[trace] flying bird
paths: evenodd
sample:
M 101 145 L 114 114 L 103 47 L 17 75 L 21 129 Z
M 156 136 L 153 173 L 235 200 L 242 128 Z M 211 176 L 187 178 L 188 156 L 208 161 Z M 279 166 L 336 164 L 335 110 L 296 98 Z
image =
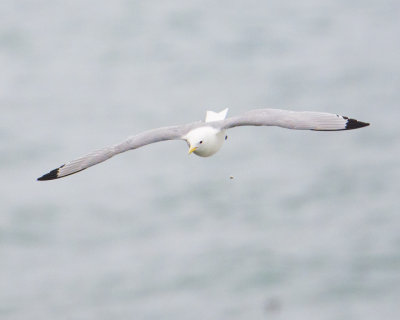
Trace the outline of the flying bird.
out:
M 336 114 L 305 111 L 301 112 L 276 109 L 255 109 L 238 116 L 226 118 L 228 107 L 220 112 L 207 111 L 205 121 L 200 121 L 182 125 L 163 127 L 146 131 L 130 137 L 124 141 L 120 143 L 94 151 L 84 156 L 69 162 L 36 179 L 42 181 L 56 179 L 70 175 L 102 162 L 120 153 L 138 148 L 156 142 L 168 140 L 185 140 L 189 148 L 189 154 L 193 153 L 202 157 L 208 157 L 216 153 L 222 146 L 226 138 L 226 130 L 234 127 L 243 126 L 277 126 L 290 129 L 321 131 L 337 131 L 355 129 L 367 126 L 370 124 Z

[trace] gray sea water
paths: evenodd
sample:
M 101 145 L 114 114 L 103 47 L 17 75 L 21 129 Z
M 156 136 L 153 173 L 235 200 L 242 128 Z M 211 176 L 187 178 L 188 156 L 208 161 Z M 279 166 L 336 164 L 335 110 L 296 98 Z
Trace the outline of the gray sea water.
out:
M 400 37 L 400 2 L 395 0 L 215 1 L 57 1 L 1 0 L 0 11 L 0 319 L 398 319 L 400 310 Z M 346 115 L 373 124 L 367 128 L 345 132 L 292 131 L 279 128 L 239 128 L 231 130 L 224 148 L 212 158 L 188 156 L 185 142 L 165 142 L 129 152 L 66 179 L 37 183 L 36 178 L 69 160 L 147 129 L 203 119 L 207 109 L 218 111 L 227 107 L 231 116 L 256 107 L 322 111 Z

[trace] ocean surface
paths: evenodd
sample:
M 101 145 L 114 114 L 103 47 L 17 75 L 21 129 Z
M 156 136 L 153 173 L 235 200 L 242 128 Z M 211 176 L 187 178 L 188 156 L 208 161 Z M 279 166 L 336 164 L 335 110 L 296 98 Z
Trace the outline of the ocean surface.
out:
M 359 319 L 399 319 L 400 305 L 400 1 L 390 0 L 348 1 L 339 0 L 271 1 L 123 1 L 55 1 L 1 0 L 0 11 L 0 320 L 42 319 L 308 319 L 328 320 Z M 258 107 L 265 107 L 338 113 L 371 123 L 371 127 L 345 132 L 319 132 L 250 127 L 231 129 L 223 149 L 210 159 L 187 155 L 187 145 L 181 141 L 164 142 L 128 152 L 73 176 L 49 182 L 37 182 L 36 178 L 72 159 L 147 129 L 204 119 L 206 110 L 220 111 L 228 106 L 230 116 Z

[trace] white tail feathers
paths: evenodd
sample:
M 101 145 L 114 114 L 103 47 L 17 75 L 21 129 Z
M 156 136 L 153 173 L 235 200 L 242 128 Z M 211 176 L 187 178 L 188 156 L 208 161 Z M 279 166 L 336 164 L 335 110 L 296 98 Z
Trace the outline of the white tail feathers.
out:
M 216 121 L 224 120 L 226 117 L 228 111 L 228 107 L 220 112 L 207 111 L 206 114 L 205 122 L 209 122 Z

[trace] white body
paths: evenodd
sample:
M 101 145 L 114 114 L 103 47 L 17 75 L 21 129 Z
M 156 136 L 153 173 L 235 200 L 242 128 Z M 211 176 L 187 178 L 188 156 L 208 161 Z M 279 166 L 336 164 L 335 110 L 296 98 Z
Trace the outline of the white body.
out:
M 214 154 L 219 151 L 222 146 L 226 136 L 226 130 L 223 130 L 209 126 L 204 126 L 192 130 L 186 135 L 185 139 L 189 146 L 189 153 L 194 153 L 199 156 L 204 157 L 208 157 Z M 208 123 L 215 121 L 225 120 L 228 111 L 228 107 L 219 113 L 211 111 L 207 111 L 206 116 L 205 122 Z
M 208 157 L 216 153 L 222 146 L 225 139 L 225 130 L 220 130 L 215 128 L 209 127 L 200 127 L 189 132 L 186 137 L 190 150 L 197 155 L 203 157 Z

